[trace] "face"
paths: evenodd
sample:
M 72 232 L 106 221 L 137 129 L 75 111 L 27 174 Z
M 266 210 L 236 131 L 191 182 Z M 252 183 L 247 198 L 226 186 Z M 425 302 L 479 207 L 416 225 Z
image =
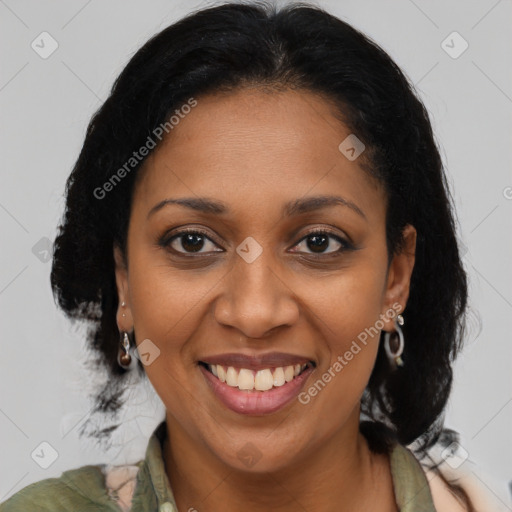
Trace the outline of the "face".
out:
M 115 247 L 116 277 L 120 302 L 127 302 L 117 318 L 120 329 L 134 332 L 140 353 L 147 353 L 146 374 L 166 407 L 168 428 L 226 466 L 253 471 L 267 471 L 293 465 L 335 441 L 353 442 L 358 429 L 360 399 L 374 366 L 381 329 L 394 331 L 393 318 L 405 308 L 414 261 L 415 229 L 406 228 L 406 251 L 388 263 L 385 233 L 386 196 L 383 190 L 359 167 L 360 159 L 348 159 L 338 146 L 351 133 L 333 114 L 332 105 L 313 93 L 294 91 L 268 93 L 252 88 L 229 94 L 197 97 L 197 106 L 184 116 L 146 161 L 134 194 L 129 226 L 126 260 Z M 260 459 L 251 467 L 244 458 L 245 449 Z M 323 202 L 312 197 L 332 198 Z

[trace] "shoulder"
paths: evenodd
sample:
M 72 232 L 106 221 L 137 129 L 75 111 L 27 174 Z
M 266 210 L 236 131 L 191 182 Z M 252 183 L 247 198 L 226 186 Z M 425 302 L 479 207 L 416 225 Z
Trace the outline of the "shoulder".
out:
M 497 481 L 491 484 L 489 476 L 475 469 L 470 471 L 448 468 L 442 463 L 438 469 L 424 468 L 431 491 L 436 510 L 440 512 L 506 512 L 512 509 L 512 503 L 505 492 L 500 492 Z
M 447 442 L 442 435 L 439 441 L 433 445 L 422 459 L 418 459 L 424 471 L 428 481 L 435 507 L 438 512 L 504 512 L 512 509 L 512 503 L 505 483 L 494 480 L 471 460 L 467 451 L 457 441 Z
M 118 507 L 107 494 L 105 486 L 105 476 L 101 465 L 88 465 L 63 472 L 59 478 L 49 478 L 28 485 L 0 504 L 0 512 L 66 512 L 70 511 L 91 512 L 97 512 L 101 510 L 110 511 L 119 511 Z
M 434 503 L 437 512 L 469 512 L 471 511 L 463 493 L 461 492 L 459 487 L 445 481 L 442 476 L 435 472 L 424 468 Z
M 398 504 L 412 504 L 411 510 L 417 510 L 417 504 L 430 504 L 428 510 L 435 510 L 439 512 L 507 512 L 512 510 L 512 504 L 506 483 L 494 480 L 470 460 L 466 451 L 458 444 L 451 444 L 447 447 L 441 443 L 435 443 L 423 457 L 418 456 L 411 445 L 405 446 L 397 444 L 391 454 L 391 467 L 394 480 L 396 476 L 395 494 Z

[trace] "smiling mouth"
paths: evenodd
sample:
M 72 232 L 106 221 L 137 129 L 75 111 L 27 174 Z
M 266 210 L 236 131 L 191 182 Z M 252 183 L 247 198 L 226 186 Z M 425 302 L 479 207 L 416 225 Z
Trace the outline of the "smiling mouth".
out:
M 279 367 L 274 367 L 255 370 L 244 368 L 236 368 L 232 366 L 227 366 L 215 364 L 210 364 L 200 361 L 199 364 L 219 380 L 219 381 L 239 390 L 249 392 L 264 392 L 281 387 L 295 379 L 308 369 L 316 366 L 313 360 L 303 364 L 298 364 Z

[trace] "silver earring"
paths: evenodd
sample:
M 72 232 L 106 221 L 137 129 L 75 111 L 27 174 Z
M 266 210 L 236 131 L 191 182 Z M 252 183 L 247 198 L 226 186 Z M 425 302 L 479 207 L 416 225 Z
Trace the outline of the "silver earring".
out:
M 394 323 L 395 325 L 396 333 L 385 332 L 384 337 L 384 346 L 389 362 L 393 368 L 400 367 L 404 365 L 403 361 L 401 357 L 404 349 L 404 338 L 402 330 L 400 326 L 404 324 L 404 318 L 400 313 Z M 392 334 L 397 334 L 397 335 L 392 338 Z
M 127 304 L 123 301 L 121 304 L 122 307 L 125 307 L 126 305 Z M 124 313 L 121 314 L 123 315 L 121 316 L 126 317 L 126 314 Z
M 132 365 L 132 358 L 130 354 L 130 350 L 131 346 L 129 337 L 127 332 L 123 332 L 121 335 L 120 345 L 120 349 L 118 353 L 118 362 L 119 366 L 126 370 L 130 370 Z

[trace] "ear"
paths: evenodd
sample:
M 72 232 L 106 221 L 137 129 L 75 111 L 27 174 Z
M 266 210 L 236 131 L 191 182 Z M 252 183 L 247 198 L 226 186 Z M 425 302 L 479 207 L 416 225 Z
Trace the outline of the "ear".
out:
M 384 330 L 391 332 L 395 331 L 394 320 L 398 314 L 405 310 L 410 291 L 410 283 L 415 261 L 416 244 L 417 234 L 416 230 L 412 225 L 408 224 L 403 231 L 404 242 L 402 251 L 394 255 L 389 267 L 386 287 L 384 297 L 382 316 L 385 325 Z
M 131 331 L 133 328 L 133 321 L 130 302 L 128 279 L 128 271 L 127 266 L 123 252 L 117 244 L 114 244 L 113 251 L 115 266 L 115 275 L 118 298 L 118 308 L 116 316 L 116 319 L 119 331 Z M 124 301 L 125 306 L 122 305 Z

